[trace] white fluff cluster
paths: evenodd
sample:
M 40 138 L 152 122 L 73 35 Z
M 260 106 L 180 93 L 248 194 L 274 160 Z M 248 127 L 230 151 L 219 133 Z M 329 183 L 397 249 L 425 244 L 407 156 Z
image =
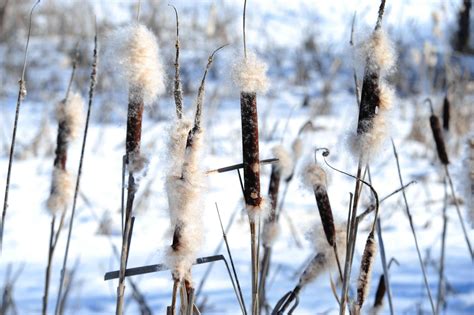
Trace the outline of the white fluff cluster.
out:
M 388 127 L 388 114 L 395 100 L 395 94 L 393 89 L 387 82 L 385 77 L 395 69 L 396 55 L 394 45 L 387 35 L 383 30 L 380 29 L 373 32 L 371 36 L 363 46 L 363 53 L 366 64 L 365 75 L 373 73 L 378 73 L 379 77 L 378 87 L 379 99 L 380 100 L 376 115 L 370 123 L 371 125 L 363 129 L 368 131 L 358 135 L 355 131 L 348 136 L 349 146 L 355 157 L 361 157 L 363 161 L 367 161 L 370 157 L 380 149 L 386 139 Z
M 329 266 L 332 267 L 336 266 L 336 259 L 334 254 L 334 250 L 328 242 L 324 231 L 323 227 L 319 221 L 318 221 L 309 232 L 309 237 L 313 244 L 315 252 L 323 253 L 327 256 L 328 260 Z M 345 257 L 346 251 L 346 224 L 335 223 L 336 245 L 338 253 L 339 259 L 343 262 Z
M 303 154 L 303 142 L 301 138 L 299 137 L 295 138 L 295 139 L 292 144 L 292 149 L 293 157 L 295 161 L 299 160 Z
M 55 215 L 59 212 L 65 211 L 65 209 L 71 200 L 72 196 L 73 185 L 71 175 L 66 171 L 55 167 L 53 171 L 52 179 L 51 192 L 49 197 L 47 201 L 47 207 L 51 214 Z
M 141 24 L 132 24 L 118 29 L 111 33 L 107 39 L 107 54 L 112 66 L 116 65 L 122 77 L 128 84 L 132 96 L 143 100 L 145 104 L 151 104 L 156 98 L 160 94 L 165 90 L 164 78 L 165 74 L 156 37 L 147 27 Z
M 66 131 L 68 140 L 73 140 L 77 138 L 79 134 L 81 128 L 81 124 L 83 120 L 84 101 L 80 93 L 76 92 L 71 92 L 67 100 L 64 100 L 59 103 L 56 108 L 56 117 L 59 123 L 64 122 L 66 126 Z
M 240 58 L 240 60 L 235 63 L 232 70 L 232 73 L 235 84 L 240 88 L 241 92 L 254 93 L 264 93 L 268 90 L 269 82 L 266 73 L 268 68 L 267 64 L 259 59 L 254 53 L 247 53 L 247 57 Z
M 323 273 L 337 267 L 337 263 L 333 248 L 328 243 L 322 226 L 320 223 L 316 223 L 313 227 L 309 234 L 310 239 L 314 245 L 316 255 L 306 268 L 299 280 L 299 285 L 302 287 L 311 282 Z M 345 225 L 340 224 L 335 226 L 336 228 L 336 245 L 340 262 L 344 261 L 346 250 L 346 230 Z
M 276 145 L 272 150 L 273 156 L 278 159 L 276 165 L 281 174 L 282 177 L 285 178 L 289 175 L 290 175 L 293 169 L 293 160 L 288 151 L 281 145 Z
M 360 157 L 363 162 L 369 162 L 370 158 L 379 150 L 387 139 L 388 129 L 388 125 L 386 117 L 388 113 L 387 113 L 381 111 L 373 118 L 372 123 L 372 127 L 369 131 L 362 134 L 361 135 L 356 132 L 350 133 L 348 139 L 349 147 L 351 151 L 355 157 Z
M 250 205 L 246 203 L 246 211 L 251 222 L 255 222 L 258 219 L 265 220 L 269 215 L 271 210 L 271 206 L 262 195 L 261 198 L 259 205 L 255 206 Z
M 394 44 L 383 29 L 378 29 L 372 33 L 371 37 L 363 44 L 363 54 L 367 61 L 367 65 L 370 71 L 382 71 L 383 76 L 388 72 L 393 70 L 395 66 L 396 54 Z
M 269 221 L 271 222 L 265 222 L 262 235 L 262 242 L 265 247 L 271 247 L 274 243 L 278 237 L 280 232 L 280 227 L 278 222 L 274 221 Z
M 180 228 L 179 247 L 175 249 L 169 248 L 167 254 L 167 264 L 173 272 L 174 279 L 183 279 L 189 271 L 195 259 L 203 239 L 202 204 L 201 198 L 204 184 L 204 174 L 199 165 L 200 157 L 202 149 L 203 131 L 196 132 L 193 137 L 192 146 L 186 148 L 187 138 L 192 125 L 188 120 L 180 119 L 171 130 L 168 145 L 170 164 L 165 184 L 168 198 L 171 228 Z
M 309 162 L 303 169 L 302 173 L 303 183 L 311 190 L 318 186 L 326 187 L 327 185 L 327 178 L 326 173 L 323 168 L 316 164 L 317 163 Z

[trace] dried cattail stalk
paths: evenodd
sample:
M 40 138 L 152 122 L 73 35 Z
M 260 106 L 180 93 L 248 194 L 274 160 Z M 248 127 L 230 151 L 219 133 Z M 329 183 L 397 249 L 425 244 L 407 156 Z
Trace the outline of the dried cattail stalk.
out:
M 98 54 L 97 27 L 97 23 L 95 27 L 94 44 L 92 60 L 88 98 L 88 104 L 82 141 L 81 154 L 79 159 L 79 163 L 72 205 L 72 209 L 69 221 L 68 233 L 62 266 L 59 287 L 57 294 L 56 302 L 55 315 L 59 315 L 62 311 L 61 301 L 64 301 L 63 291 L 64 285 L 68 291 L 68 287 L 66 284 L 66 270 L 69 250 L 77 202 L 84 159 L 86 143 L 91 111 L 97 80 Z
M 125 146 L 126 152 L 125 159 L 129 169 L 127 202 L 125 212 L 125 227 L 123 232 L 119 284 L 117 290 L 117 314 L 122 314 L 123 310 L 125 271 L 128 259 L 129 242 L 131 237 L 132 213 L 137 184 L 135 174 L 143 168 L 146 163 L 140 153 L 143 113 L 145 104 L 151 104 L 156 98 L 158 94 L 164 90 L 164 85 L 163 81 L 164 73 L 159 54 L 159 50 L 155 35 L 143 25 L 133 24 L 117 30 L 111 34 L 109 41 L 110 49 L 113 49 L 112 59 L 119 67 L 120 72 L 124 80 L 128 83 L 129 98 Z
M 16 108 L 14 121 L 12 133 L 12 138 L 10 148 L 9 157 L 6 180 L 4 200 L 1 220 L 0 227 L 0 255 L 2 250 L 3 244 L 3 237 L 6 215 L 8 204 L 9 191 L 12 168 L 15 146 L 17 129 L 21 105 L 27 93 L 26 86 L 25 76 L 27 61 L 29 44 L 31 32 L 33 11 L 40 2 L 40 0 L 37 0 L 34 4 L 30 12 L 29 19 L 28 33 L 25 48 L 23 63 L 22 73 L 19 82 L 19 87 Z
M 443 128 L 445 131 L 449 131 L 450 117 L 450 102 L 448 98 L 448 95 L 446 95 L 443 102 L 442 114 L 443 122 Z
M 201 126 L 201 119 L 205 88 L 205 80 L 215 54 L 222 46 L 209 55 L 208 62 L 198 92 L 195 115 L 194 124 L 184 118 L 178 118 L 174 129 L 170 129 L 170 140 L 168 146 L 171 167 L 169 168 L 166 183 L 166 188 L 168 199 L 171 224 L 174 228 L 172 244 L 167 252 L 167 264 L 172 271 L 172 276 L 175 281 L 187 280 L 187 295 L 192 287 L 192 279 L 191 268 L 203 239 L 203 226 L 201 213 L 202 205 L 202 190 L 205 175 L 199 164 L 204 136 L 204 131 Z
M 58 123 L 57 144 L 55 152 L 54 166 L 52 178 L 51 192 L 47 202 L 47 206 L 51 213 L 55 214 L 59 212 L 64 211 L 67 205 L 71 201 L 72 193 L 72 179 L 70 175 L 66 170 L 67 153 L 70 141 L 76 138 L 82 121 L 82 114 L 84 103 L 80 93 L 73 93 L 66 99 L 60 102 L 57 107 L 56 112 Z
M 371 279 L 371 275 L 377 249 L 377 245 L 372 231 L 368 236 L 361 262 L 360 272 L 358 281 L 357 290 L 357 299 L 354 306 L 357 314 L 359 314 L 363 304 L 367 297 L 369 293 Z
M 431 128 L 435 142 L 436 147 L 438 155 L 439 158 L 442 164 L 447 165 L 449 164 L 449 161 L 445 144 L 442 131 L 441 124 L 439 119 L 434 113 L 430 98 L 425 101 L 429 102 L 431 110 L 431 114 L 429 119 Z
M 234 65 L 233 72 L 234 81 L 241 91 L 240 97 L 241 101 L 242 142 L 243 152 L 244 176 L 244 194 L 248 212 L 252 220 L 262 209 L 262 197 L 260 191 L 260 174 L 259 151 L 258 124 L 257 97 L 257 93 L 264 93 L 269 85 L 266 76 L 267 65 L 261 61 L 252 53 L 248 53 L 242 60 Z

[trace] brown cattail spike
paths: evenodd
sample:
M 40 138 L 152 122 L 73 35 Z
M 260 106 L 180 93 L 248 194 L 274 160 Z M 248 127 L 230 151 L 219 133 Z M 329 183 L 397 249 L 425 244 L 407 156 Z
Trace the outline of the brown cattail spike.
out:
M 127 158 L 130 158 L 131 155 L 139 153 L 140 147 L 143 115 L 144 105 L 143 99 L 137 91 L 131 91 L 129 101 L 127 122 L 126 141 L 126 150 Z
M 428 102 L 430 106 L 431 113 L 430 120 L 430 124 L 431 128 L 434 138 L 438 155 L 440 160 L 442 164 L 447 165 L 449 164 L 449 161 L 444 140 L 443 137 L 441 125 L 439 118 L 435 115 L 433 109 L 432 104 L 430 99 L 426 99 L 425 102 Z
M 379 284 L 378 282 L 377 290 L 375 295 L 374 308 L 375 308 L 379 307 L 383 305 L 383 299 L 386 291 L 385 278 L 383 274 L 382 274 L 379 279 Z
M 443 128 L 445 131 L 449 131 L 450 115 L 450 102 L 448 98 L 448 95 L 446 95 L 444 99 L 443 106 L 442 114 L 443 122 Z
M 370 279 L 377 248 L 375 240 L 373 230 L 368 236 L 366 244 L 362 258 L 361 263 L 360 273 L 358 281 L 357 292 L 356 308 L 360 309 L 362 306 L 368 295 L 370 286 Z
M 331 207 L 326 189 L 324 186 L 319 185 L 314 187 L 314 192 L 321 220 L 326 237 L 329 245 L 334 246 L 335 244 L 335 229 L 333 216 Z
M 256 93 L 241 92 L 241 107 L 242 139 L 243 154 L 244 176 L 244 183 L 245 201 L 247 205 L 254 207 L 258 207 L 261 205 L 262 199 L 260 192 L 260 174 L 259 151 L 258 124 L 257 101 Z
M 363 81 L 362 91 L 361 98 L 361 102 L 359 110 L 359 114 L 357 130 L 357 134 L 360 135 L 370 131 L 372 128 L 373 123 L 373 119 L 377 113 L 380 101 L 379 73 L 366 70 Z

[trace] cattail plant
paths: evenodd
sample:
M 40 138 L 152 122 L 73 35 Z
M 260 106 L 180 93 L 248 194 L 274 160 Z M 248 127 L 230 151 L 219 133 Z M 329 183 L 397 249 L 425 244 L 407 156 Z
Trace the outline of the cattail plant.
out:
M 467 247 L 472 260 L 474 260 L 474 255 L 465 224 L 464 220 L 461 213 L 459 204 L 456 196 L 454 187 L 448 166 L 450 164 L 444 140 L 440 121 L 438 117 L 434 113 L 432 104 L 430 98 L 424 101 L 428 102 L 430 106 L 431 114 L 429 119 L 432 132 L 436 147 L 437 153 L 441 163 L 443 164 L 445 175 L 448 181 L 453 199 L 455 204 L 456 211 L 460 222 Z
M 339 272 L 340 278 L 342 281 L 342 271 L 338 255 L 336 239 L 336 233 L 333 215 L 327 191 L 327 178 L 326 173 L 322 167 L 315 163 L 310 163 L 305 168 L 303 172 L 304 176 L 304 182 L 314 193 L 320 217 L 321 221 L 328 244 L 333 248 Z
M 271 261 L 272 246 L 278 236 L 279 230 L 279 225 L 277 213 L 277 209 L 280 185 L 282 179 L 286 179 L 293 171 L 293 162 L 290 153 L 281 145 L 277 145 L 272 150 L 273 154 L 278 160 L 276 163 L 272 164 L 268 193 L 268 197 L 270 201 L 270 209 L 269 214 L 264 223 L 262 236 L 263 252 L 263 256 L 261 261 L 260 278 L 259 288 L 260 304 L 259 302 L 260 309 L 264 306 L 266 297 L 265 294 L 266 281 Z
M 170 130 L 168 146 L 168 155 L 170 163 L 166 178 L 165 186 L 168 199 L 170 221 L 173 231 L 172 243 L 166 253 L 167 265 L 171 270 L 174 283 L 171 306 L 169 310 L 170 314 L 175 314 L 176 295 L 181 282 L 181 305 L 183 310 L 190 314 L 194 307 L 194 287 L 191 268 L 203 239 L 202 204 L 203 190 L 205 175 L 199 164 L 202 152 L 204 136 L 204 130 L 201 125 L 202 110 L 204 101 L 205 85 L 206 77 L 212 63 L 215 54 L 221 47 L 214 51 L 209 57 L 198 91 L 194 121 L 190 120 L 183 116 L 183 99 L 179 69 L 179 29 L 178 14 L 175 7 L 177 27 L 174 94 L 177 118 Z
M 97 82 L 98 52 L 97 29 L 97 24 L 95 24 L 94 46 L 93 51 L 88 98 L 87 115 L 86 113 L 85 125 L 83 134 L 81 151 L 75 186 L 71 213 L 69 221 L 68 232 L 62 266 L 59 287 L 56 300 L 55 315 L 61 314 L 63 309 L 65 297 L 67 296 L 68 289 L 68 285 L 66 284 L 67 276 L 66 270 L 70 245 L 73 226 L 79 190 L 82 171 L 84 160 L 86 143 L 87 139 L 92 105 L 94 97 L 95 89 Z M 64 286 L 66 286 L 64 296 L 62 295 Z
M 262 215 L 265 209 L 260 187 L 259 133 L 258 126 L 257 93 L 264 93 L 268 87 L 268 80 L 266 76 L 267 65 L 262 61 L 252 52 L 247 53 L 245 33 L 245 23 L 246 5 L 247 1 L 245 0 L 243 12 L 243 33 L 244 55 L 233 67 L 233 74 L 234 80 L 240 91 L 241 116 L 242 132 L 242 146 L 244 178 L 244 197 L 250 226 L 251 242 L 252 292 L 252 314 L 259 314 L 258 281 L 258 255 L 257 228 L 256 219 Z
M 349 239 L 347 253 L 344 268 L 343 284 L 341 300 L 340 315 L 344 315 L 346 306 L 348 289 L 351 271 L 351 264 L 354 251 L 356 234 L 357 234 L 356 223 L 357 209 L 360 197 L 363 174 L 362 167 L 366 165 L 385 139 L 386 129 L 386 115 L 391 107 L 393 100 L 393 93 L 391 88 L 385 81 L 386 75 L 393 69 L 395 62 L 395 56 L 392 43 L 385 33 L 382 29 L 382 21 L 386 0 L 381 0 L 376 25 L 369 39 L 364 46 L 365 67 L 359 109 L 359 114 L 356 132 L 351 138 L 351 148 L 354 154 L 359 159 L 356 176 L 356 180 L 352 205 L 349 211 L 348 219 Z
M 62 228 L 67 208 L 71 201 L 73 193 L 72 179 L 70 173 L 66 170 L 66 165 L 68 154 L 68 149 L 70 142 L 78 137 L 82 121 L 84 102 L 80 94 L 76 92 L 70 93 L 71 84 L 73 80 L 76 67 L 77 59 L 73 60 L 73 68 L 69 85 L 65 99 L 60 102 L 56 109 L 56 116 L 58 123 L 57 141 L 53 168 L 51 189 L 49 197 L 47 201 L 47 207 L 52 217 L 51 228 L 48 250 L 48 260 L 46 269 L 44 295 L 43 296 L 42 314 L 47 315 L 49 286 L 53 256 Z M 57 216 L 59 216 L 59 225 L 55 227 Z
M 302 289 L 312 282 L 321 275 L 330 270 L 336 268 L 337 265 L 336 253 L 333 246 L 328 244 L 324 226 L 317 222 L 314 226 L 311 232 L 311 241 L 313 242 L 315 249 L 315 254 L 303 271 L 299 278 L 297 285 L 277 303 L 272 313 L 276 315 L 284 314 L 284 312 L 297 298 Z M 335 236 L 334 241 L 337 245 L 338 250 L 337 255 L 338 256 L 343 258 L 345 256 L 346 242 L 346 227 L 340 223 L 335 226 Z
M 395 63 L 395 56 L 393 44 L 381 27 L 382 18 L 385 4 L 385 0 L 383 0 L 379 10 L 379 15 L 375 29 L 370 37 L 363 46 L 363 55 L 365 58 L 365 66 L 359 110 L 359 114 L 356 133 L 352 138 L 351 146 L 354 154 L 365 162 L 369 161 L 371 155 L 378 149 L 385 139 L 386 129 L 386 116 L 392 105 L 393 101 L 393 90 L 384 79 L 393 68 Z
M 119 284 L 117 290 L 117 305 L 116 310 L 117 314 L 122 314 L 123 310 L 125 273 L 128 257 L 132 226 L 132 216 L 134 199 L 137 188 L 137 176 L 144 171 L 146 164 L 146 159 L 141 153 L 140 147 L 141 141 L 142 123 L 144 107 L 154 102 L 159 94 L 164 91 L 164 72 L 160 56 L 159 49 L 155 35 L 145 26 L 137 23 L 129 25 L 117 30 L 110 35 L 109 41 L 112 58 L 111 62 L 116 65 L 122 77 L 128 86 L 128 103 L 127 126 L 125 144 L 125 161 L 128 171 L 128 186 L 122 242 Z
M 8 166 L 6 179 L 4 201 L 3 205 L 2 216 L 0 226 L 0 254 L 1 254 L 3 242 L 3 236 L 5 224 L 6 214 L 8 206 L 8 201 L 10 184 L 13 160 L 15 150 L 16 136 L 21 105 L 27 93 L 26 86 L 25 76 L 27 61 L 29 44 L 31 32 L 33 11 L 40 2 L 40 0 L 37 0 L 30 11 L 28 31 L 24 55 L 22 72 L 19 82 L 19 87 L 16 108 L 13 128 L 12 133 L 12 137 L 9 154 Z

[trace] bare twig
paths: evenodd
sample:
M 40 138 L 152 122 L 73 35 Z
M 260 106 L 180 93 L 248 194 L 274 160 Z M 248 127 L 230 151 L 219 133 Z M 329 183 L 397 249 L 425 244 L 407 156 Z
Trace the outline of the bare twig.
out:
M 27 60 L 29 44 L 31 33 L 33 11 L 40 2 L 40 0 L 37 0 L 30 11 L 29 20 L 28 32 L 25 50 L 24 55 L 23 65 L 21 77 L 19 81 L 19 89 L 16 107 L 12 137 L 10 149 L 8 167 L 6 180 L 4 201 L 2 214 L 2 218 L 0 226 L 0 256 L 2 251 L 4 229 L 5 225 L 6 213 L 8 206 L 8 202 L 10 183 L 12 168 L 13 158 L 15 147 L 17 130 L 21 104 L 27 93 L 26 88 L 25 76 Z

